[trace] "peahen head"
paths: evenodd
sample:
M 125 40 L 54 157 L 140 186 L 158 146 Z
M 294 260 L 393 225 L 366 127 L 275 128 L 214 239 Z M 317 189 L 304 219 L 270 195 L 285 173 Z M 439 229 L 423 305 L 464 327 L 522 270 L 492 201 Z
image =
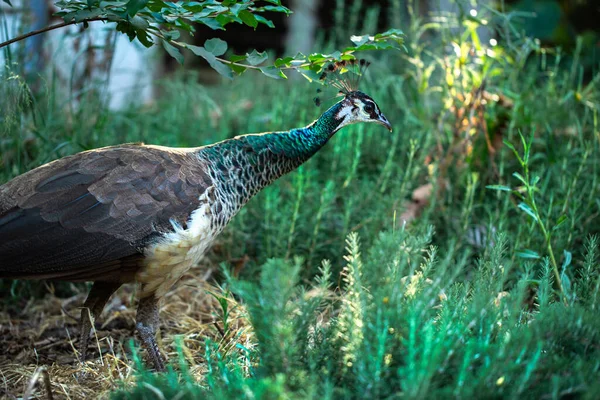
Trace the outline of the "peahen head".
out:
M 385 126 L 391 132 L 392 126 L 373 99 L 364 93 L 359 91 L 352 91 L 345 94 L 344 100 L 340 101 L 334 117 L 339 123 L 336 130 L 348 125 L 361 122 L 374 123 Z
M 334 128 L 333 133 L 347 125 L 363 122 L 370 122 L 379 124 L 385 126 L 391 133 L 392 129 L 391 124 L 381 111 L 379 107 L 371 97 L 357 89 L 363 74 L 370 63 L 363 59 L 360 60 L 338 61 L 327 66 L 324 70 L 320 78 L 326 85 L 330 85 L 338 89 L 338 94 L 345 97 L 324 114 L 324 116 L 333 118 Z M 315 105 L 320 105 L 321 102 L 319 96 L 315 100 Z M 347 76 L 345 72 L 350 72 Z

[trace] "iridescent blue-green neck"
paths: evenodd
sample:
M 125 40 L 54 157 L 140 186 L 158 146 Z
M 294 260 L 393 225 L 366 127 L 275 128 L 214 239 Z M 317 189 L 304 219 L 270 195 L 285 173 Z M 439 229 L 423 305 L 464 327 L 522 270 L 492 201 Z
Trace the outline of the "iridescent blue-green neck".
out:
M 322 114 L 320 118 L 313 122 L 309 127 L 312 127 L 316 134 L 321 135 L 327 136 L 328 140 L 338 130 L 342 120 L 337 118 L 337 114 L 338 114 L 342 106 L 342 102 L 341 101 L 335 104 Z
M 283 132 L 278 132 L 244 135 L 205 147 L 198 149 L 197 154 L 200 161 L 204 164 L 211 179 L 215 184 L 218 196 L 224 202 L 224 215 L 228 218 L 234 214 L 246 202 L 261 189 L 268 185 L 281 176 L 297 168 L 321 149 L 339 128 L 341 121 L 336 118 L 342 106 L 341 102 L 334 105 L 329 109 L 318 119 L 306 127 Z
M 302 128 L 292 129 L 286 132 L 278 132 L 255 135 L 249 135 L 241 137 L 246 139 L 256 151 L 265 147 L 276 155 L 296 160 L 300 162 L 296 167 L 313 155 L 324 146 L 337 130 L 342 121 L 336 119 L 336 115 L 341 107 L 341 102 L 334 105 L 324 113 L 315 121 L 311 124 Z
M 261 155 L 266 156 L 265 162 L 281 162 L 279 158 L 292 159 L 299 162 L 296 167 L 316 153 L 320 148 L 324 146 L 337 130 L 341 122 L 336 117 L 343 103 L 338 102 L 322 114 L 316 121 L 305 127 L 282 132 L 273 132 L 238 136 L 200 149 L 203 154 L 210 154 L 211 158 L 217 159 L 225 153 L 238 148 L 244 148 L 251 151 L 246 151 L 245 155 L 252 158 Z

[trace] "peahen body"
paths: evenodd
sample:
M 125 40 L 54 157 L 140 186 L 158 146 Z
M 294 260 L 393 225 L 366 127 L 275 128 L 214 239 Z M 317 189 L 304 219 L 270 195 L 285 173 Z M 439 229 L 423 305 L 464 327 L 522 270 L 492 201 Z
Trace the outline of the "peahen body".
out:
M 86 151 L 51 162 L 19 176 L 0 187 L 0 278 L 19 279 L 47 279 L 94 282 L 81 313 L 79 347 L 80 357 L 84 361 L 93 320 L 101 313 L 111 295 L 124 283 L 136 282 L 141 284 L 136 322 L 138 332 L 156 369 L 164 370 L 164 362 L 154 338 L 159 324 L 158 302 L 181 276 L 200 261 L 218 235 L 242 206 L 264 187 L 308 160 L 342 127 L 356 122 L 375 122 L 391 129 L 391 125 L 370 97 L 360 91 L 351 91 L 308 127 L 283 132 L 243 135 L 208 146 L 196 148 L 170 148 L 158 146 L 129 144 Z

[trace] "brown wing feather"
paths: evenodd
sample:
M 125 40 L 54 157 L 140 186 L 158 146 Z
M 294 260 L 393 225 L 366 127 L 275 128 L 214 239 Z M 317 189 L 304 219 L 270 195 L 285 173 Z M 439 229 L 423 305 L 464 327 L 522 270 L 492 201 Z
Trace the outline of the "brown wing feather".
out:
M 132 268 L 132 260 L 139 264 L 139 256 L 144 246 L 157 235 L 172 230 L 171 219 L 183 225 L 198 204 L 198 198 L 211 184 L 210 179 L 192 151 L 137 145 L 124 145 L 84 152 L 49 163 L 20 176 L 0 187 L 0 277 L 40 279 L 47 278 L 70 280 L 98 280 L 104 275 L 111 280 L 125 278 L 124 271 Z

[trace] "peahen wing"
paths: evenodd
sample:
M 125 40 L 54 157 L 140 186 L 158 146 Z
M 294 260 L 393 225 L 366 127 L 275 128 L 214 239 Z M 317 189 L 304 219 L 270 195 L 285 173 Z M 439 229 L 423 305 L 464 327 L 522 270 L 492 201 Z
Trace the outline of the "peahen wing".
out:
M 171 220 L 184 226 L 192 211 L 198 206 L 198 198 L 212 184 L 205 169 L 193 152 L 189 151 L 142 145 L 123 145 L 84 152 L 49 163 L 17 177 L 0 187 L 0 277 L 38 279 L 48 278 L 77 281 L 88 280 L 107 280 L 130 281 L 139 266 L 144 246 L 156 236 L 173 229 Z

